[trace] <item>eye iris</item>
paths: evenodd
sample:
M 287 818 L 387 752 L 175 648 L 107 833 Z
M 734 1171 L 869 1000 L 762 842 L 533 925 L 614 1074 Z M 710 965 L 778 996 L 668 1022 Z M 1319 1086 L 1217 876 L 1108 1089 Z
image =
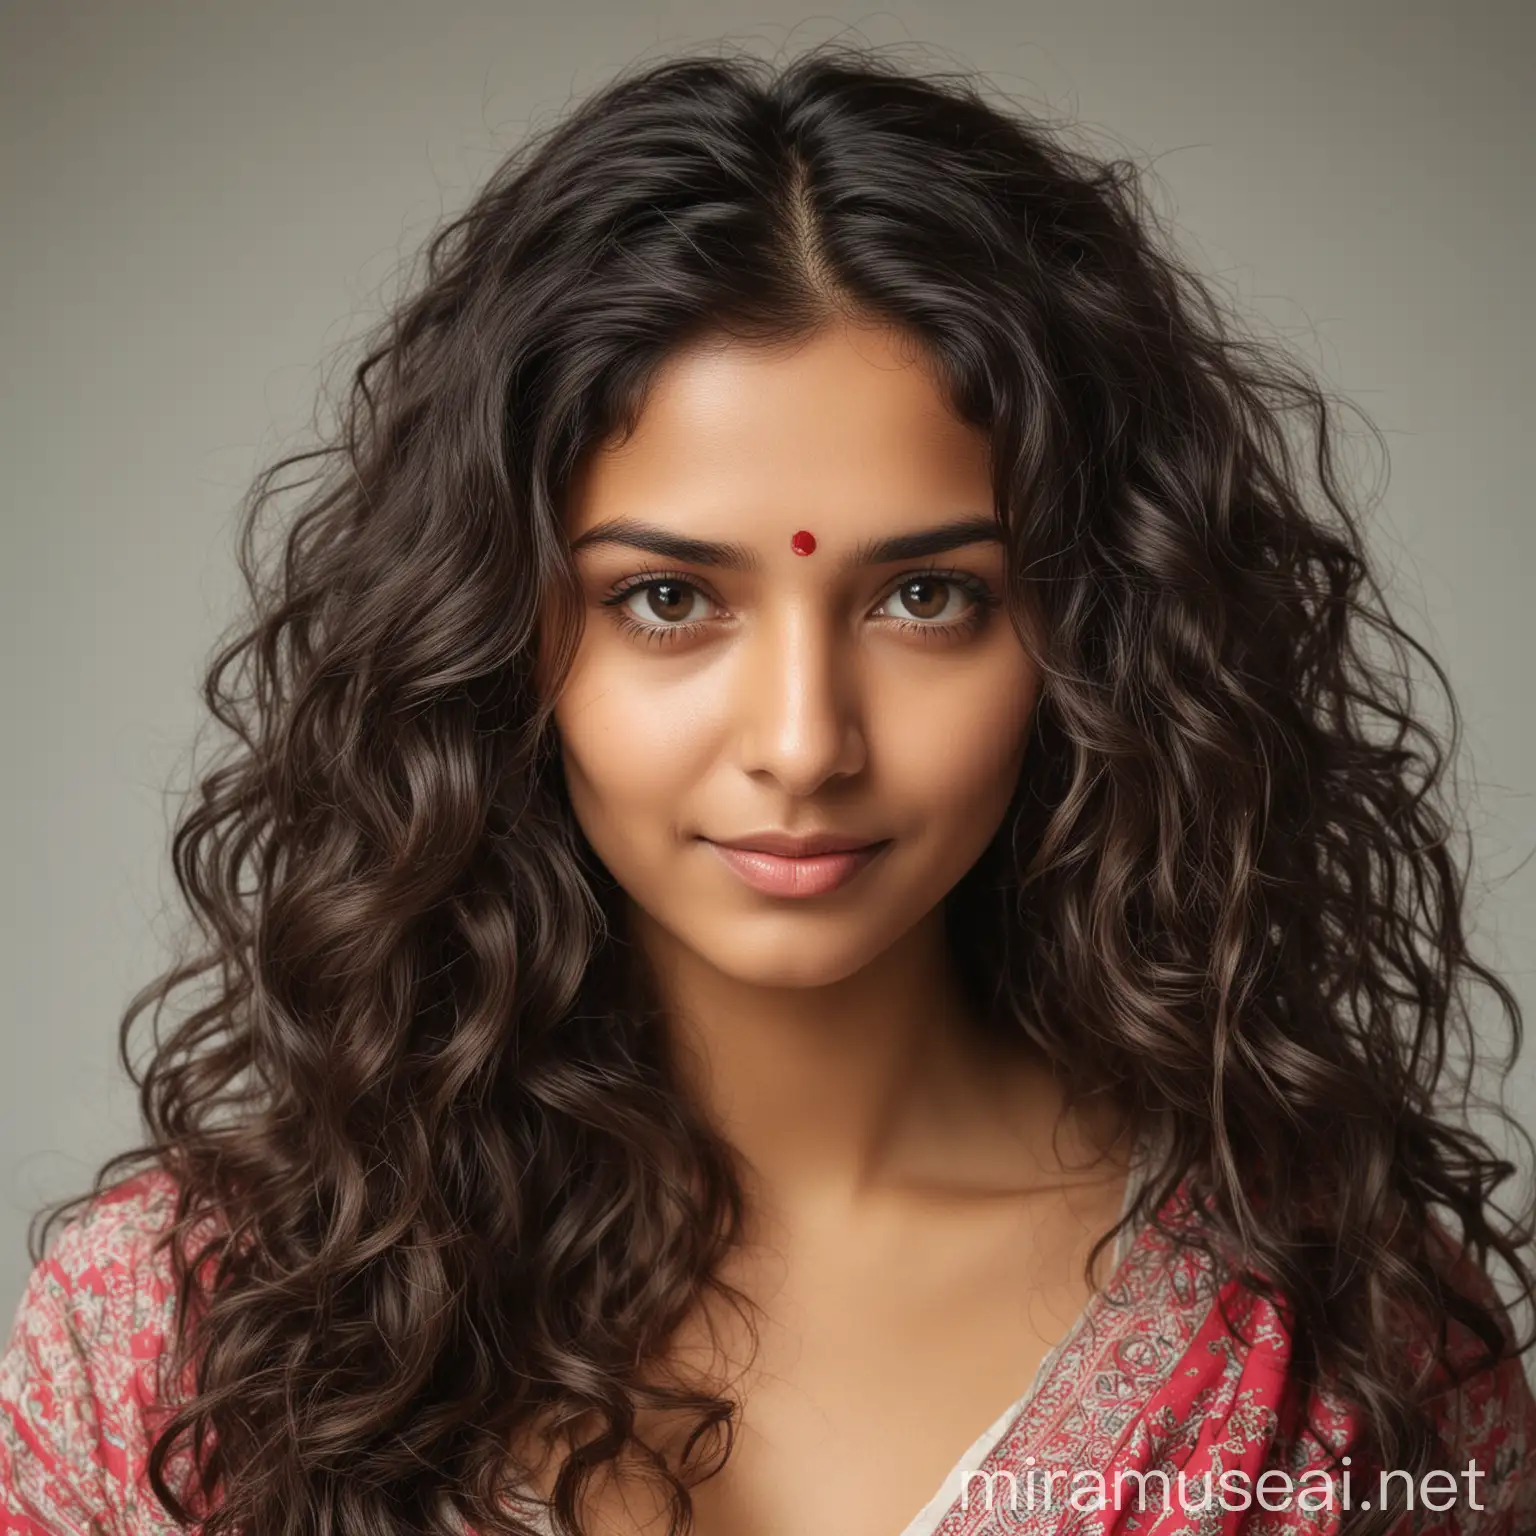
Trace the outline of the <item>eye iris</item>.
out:
M 901 590 L 901 597 L 904 607 L 915 617 L 929 619 L 939 616 L 945 608 L 949 592 L 949 583 L 931 578 L 918 578 L 904 584 Z
M 679 582 L 660 582 L 651 584 L 647 590 L 647 605 L 655 616 L 662 619 L 675 620 L 686 616 L 690 605 L 691 590 Z

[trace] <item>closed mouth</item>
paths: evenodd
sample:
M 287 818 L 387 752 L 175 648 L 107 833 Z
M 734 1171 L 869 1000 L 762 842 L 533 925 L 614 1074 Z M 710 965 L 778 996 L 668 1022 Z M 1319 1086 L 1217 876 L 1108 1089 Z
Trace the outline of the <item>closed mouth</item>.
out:
M 771 855 L 783 858 L 805 858 L 837 853 L 856 852 L 879 847 L 886 841 L 827 833 L 798 835 L 772 831 L 744 835 L 735 839 L 703 839 L 720 847 Z
M 748 887 L 765 896 L 784 898 L 804 898 L 827 895 L 850 882 L 876 859 L 890 844 L 890 840 L 864 843 L 842 838 L 843 847 L 827 847 L 829 839 L 798 839 L 791 845 L 800 849 L 813 848 L 818 851 L 786 853 L 754 845 L 761 840 L 753 838 L 754 846 L 703 839 Z

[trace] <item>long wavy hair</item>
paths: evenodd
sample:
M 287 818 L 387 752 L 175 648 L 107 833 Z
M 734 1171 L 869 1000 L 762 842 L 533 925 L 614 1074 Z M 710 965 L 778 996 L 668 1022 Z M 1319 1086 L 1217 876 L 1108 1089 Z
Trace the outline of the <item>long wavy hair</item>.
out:
M 691 1485 L 728 1456 L 736 1406 L 722 1383 L 660 1370 L 667 1341 L 719 1278 L 744 1211 L 736 1162 L 668 1072 L 661 1017 L 619 943 L 617 892 L 572 821 L 543 679 L 568 664 L 580 617 L 558 509 L 582 455 L 633 423 L 658 364 L 699 336 L 783 340 L 847 315 L 897 326 L 927 348 L 959 416 L 990 434 L 1015 623 L 1045 675 L 1023 781 L 994 844 L 949 899 L 955 952 L 985 1017 L 1044 1051 L 1075 1095 L 1106 1095 L 1133 1125 L 1169 1126 L 1131 1220 L 1146 1220 L 1182 1185 L 1202 1212 L 1195 1240 L 1286 1304 L 1300 1379 L 1359 1406 L 1363 1449 L 1392 1467 L 1426 1467 L 1441 1453 L 1425 1398 L 1465 1338 L 1483 1365 L 1526 1347 L 1488 1291 L 1448 1281 L 1447 1247 L 1531 1295 L 1530 1224 L 1494 1198 L 1514 1168 L 1466 1125 L 1476 996 L 1519 1048 L 1517 999 L 1465 942 L 1466 859 L 1452 800 L 1455 719 L 1432 725 L 1414 694 L 1426 675 L 1449 701 L 1444 674 L 1391 615 L 1368 565 L 1334 400 L 1286 351 L 1252 338 L 1179 258 L 1133 162 L 1091 155 L 963 72 L 911 73 L 880 53 L 827 46 L 784 63 L 721 54 L 635 66 L 518 149 L 427 245 L 404 292 L 361 350 L 331 425 L 261 473 L 247 496 L 238 550 L 250 602 L 208 666 L 202 696 L 227 740 L 180 810 L 171 850 L 192 938 L 122 1018 L 121 1055 L 139 1090 L 148 1137 L 98 1172 L 97 1189 L 145 1162 L 174 1173 L 181 1300 L 176 1350 L 195 1382 L 154 1443 L 150 1477 L 166 1509 L 212 1536 L 525 1530 L 503 1501 L 529 1475 L 511 1448 L 538 1425 L 569 1437 L 551 1508 L 573 1532 L 592 1478 L 622 1459 L 649 1468 L 685 1529 Z M 681 1464 L 654 1453 L 637 1426 L 655 1409 L 684 1414 L 694 1433 Z M 153 1003 L 156 1041 L 145 1065 L 131 1060 L 130 1028 Z M 168 999 L 190 986 L 185 1016 L 162 1032 Z M 1391 1513 L 1355 1511 L 1350 1530 L 1384 1529 Z M 1429 1353 L 1404 1351 L 1404 1318 L 1414 1319 Z M 258 532 L 295 498 L 276 540 Z

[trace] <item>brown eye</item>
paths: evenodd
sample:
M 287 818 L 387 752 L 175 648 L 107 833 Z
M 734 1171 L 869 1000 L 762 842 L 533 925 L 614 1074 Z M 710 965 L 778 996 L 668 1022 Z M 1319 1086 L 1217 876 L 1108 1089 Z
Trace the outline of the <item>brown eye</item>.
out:
M 633 618 L 652 627 L 665 627 L 699 619 L 707 615 L 708 601 L 697 588 L 685 582 L 667 579 L 646 583 L 629 590 L 622 603 Z
M 925 619 L 938 618 L 943 612 L 949 598 L 949 589 L 946 583 L 926 578 L 922 578 L 904 584 L 900 590 L 902 602 L 908 613 L 914 617 Z
M 905 581 L 894 590 L 880 611 L 891 617 L 922 622 L 952 622 L 964 617 L 973 600 L 960 584 L 937 576 L 919 576 Z
M 691 591 L 680 584 L 668 582 L 656 584 L 648 589 L 647 603 L 651 612 L 655 617 L 667 620 L 679 620 L 685 618 L 691 605 Z

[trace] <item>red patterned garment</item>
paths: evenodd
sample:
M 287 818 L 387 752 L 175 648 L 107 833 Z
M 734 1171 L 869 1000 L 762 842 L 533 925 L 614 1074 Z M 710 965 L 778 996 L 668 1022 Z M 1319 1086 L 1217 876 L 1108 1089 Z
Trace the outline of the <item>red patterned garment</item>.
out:
M 1290 1381 L 1288 1330 L 1274 1307 L 1147 1225 L 1129 1243 L 1110 1283 L 1089 1305 L 1025 1395 L 972 1449 L 901 1536 L 1327 1536 L 1339 1529 L 1346 1497 L 1353 1508 L 1379 1497 L 1377 1473 L 1351 1467 L 1329 1474 L 1326 1445 L 1343 1443 L 1352 1425 L 1347 1407 L 1319 1396 L 1298 1404 Z M 69 1222 L 31 1278 L 0 1364 L 0 1536 L 167 1536 L 175 1529 L 144 1478 L 147 1452 L 159 1419 L 156 1370 L 175 1317 L 169 1255 L 154 1246 L 172 1217 L 175 1189 L 166 1173 L 146 1171 L 99 1197 Z M 1518 1364 L 1511 1362 L 1446 1398 L 1443 1418 L 1459 1437 L 1460 1473 L 1434 1472 L 1413 1487 L 1414 1502 L 1431 1536 L 1524 1536 L 1536 1530 L 1536 1406 Z M 1281 1454 L 1281 1427 L 1304 1421 L 1312 1427 Z

